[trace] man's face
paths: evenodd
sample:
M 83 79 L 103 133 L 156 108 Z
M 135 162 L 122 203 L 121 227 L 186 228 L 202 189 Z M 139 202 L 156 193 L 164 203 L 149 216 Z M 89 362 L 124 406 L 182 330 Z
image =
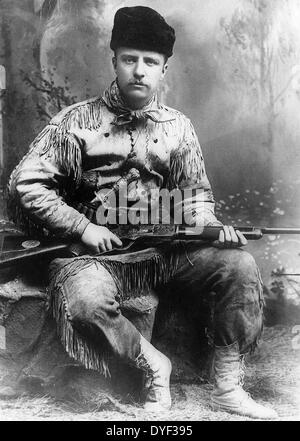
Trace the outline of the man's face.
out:
M 117 77 L 119 86 L 124 99 L 131 109 L 139 109 L 149 102 L 152 97 L 156 92 L 159 86 L 160 81 L 164 78 L 167 68 L 166 60 L 163 54 L 155 52 L 139 50 L 131 48 L 121 47 L 116 50 L 115 56 L 113 59 L 113 64 Z

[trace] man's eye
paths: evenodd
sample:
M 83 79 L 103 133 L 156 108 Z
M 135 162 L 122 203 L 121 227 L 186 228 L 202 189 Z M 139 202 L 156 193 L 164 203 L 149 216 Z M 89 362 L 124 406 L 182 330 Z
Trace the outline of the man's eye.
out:
M 131 64 L 135 61 L 131 58 L 127 58 L 124 60 L 126 62 L 124 63 Z
M 150 67 L 151 66 L 159 64 L 154 60 L 147 60 L 146 64 L 147 63 Z

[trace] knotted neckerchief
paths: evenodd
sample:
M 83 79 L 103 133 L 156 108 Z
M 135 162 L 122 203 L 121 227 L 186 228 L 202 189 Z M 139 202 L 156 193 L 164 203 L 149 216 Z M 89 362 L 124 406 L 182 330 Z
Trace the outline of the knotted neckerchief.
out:
M 162 119 L 163 115 L 162 111 L 158 108 L 152 108 L 153 106 L 157 106 L 157 96 L 155 95 L 147 105 L 143 109 L 133 110 L 128 107 L 121 96 L 119 88 L 116 79 L 105 91 L 102 97 L 103 100 L 109 109 L 116 115 L 112 123 L 114 125 L 118 126 L 122 126 L 133 123 L 132 122 L 150 119 L 152 121 L 156 123 L 160 123 L 169 122 L 175 119 L 170 119 L 166 120 Z

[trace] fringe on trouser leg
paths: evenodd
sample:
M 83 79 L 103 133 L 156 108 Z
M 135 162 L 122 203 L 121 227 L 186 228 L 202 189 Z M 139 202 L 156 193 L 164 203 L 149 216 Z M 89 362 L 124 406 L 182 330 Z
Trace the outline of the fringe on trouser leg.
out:
M 50 278 L 51 282 L 48 289 L 51 300 L 51 311 L 57 325 L 57 333 L 67 353 L 73 358 L 89 369 L 95 370 L 106 376 L 110 376 L 109 369 L 109 354 L 83 336 L 73 327 L 68 311 L 67 299 L 64 294 L 63 286 L 67 279 L 77 274 L 82 270 L 93 265 L 101 266 L 109 272 L 116 284 L 121 303 L 126 300 L 144 295 L 157 286 L 168 282 L 177 269 L 178 259 L 176 253 L 164 254 L 154 249 L 150 249 L 128 255 L 112 256 L 81 256 L 74 258 L 56 259 L 50 267 Z
M 56 322 L 57 328 L 57 332 L 61 342 L 69 356 L 82 364 L 85 368 L 97 371 L 104 375 L 106 377 L 110 377 L 109 366 L 109 358 L 108 354 L 102 351 L 86 338 L 81 335 L 73 326 L 68 315 L 67 303 L 61 288 L 56 288 L 51 294 L 52 298 L 51 303 L 52 314 Z

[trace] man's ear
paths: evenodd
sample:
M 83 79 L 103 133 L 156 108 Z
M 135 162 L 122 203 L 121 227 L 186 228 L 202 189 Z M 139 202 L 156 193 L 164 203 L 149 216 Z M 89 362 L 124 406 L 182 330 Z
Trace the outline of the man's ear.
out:
M 162 69 L 162 75 L 161 79 L 163 79 L 165 76 L 167 72 L 168 68 L 168 65 L 169 64 L 165 63 Z
M 115 57 L 114 55 L 112 59 L 112 64 L 115 72 L 116 74 L 117 62 L 116 55 Z

